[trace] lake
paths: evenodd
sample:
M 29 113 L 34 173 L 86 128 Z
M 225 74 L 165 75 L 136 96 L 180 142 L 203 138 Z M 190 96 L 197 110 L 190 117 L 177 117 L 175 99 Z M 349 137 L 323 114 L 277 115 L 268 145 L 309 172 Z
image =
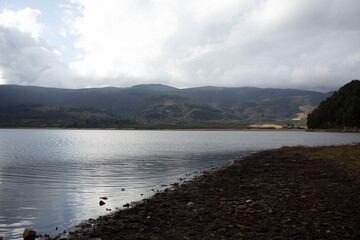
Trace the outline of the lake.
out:
M 143 199 L 153 194 L 152 188 L 156 190 L 164 189 L 166 185 L 176 182 L 181 178 L 193 176 L 212 167 L 229 163 L 235 159 L 260 150 L 298 145 L 315 146 L 360 143 L 360 133 L 329 133 L 293 131 L 137 131 L 103 130 L 40 130 L 0 129 L 0 235 L 7 239 L 20 239 L 24 228 L 33 228 L 40 234 L 49 233 L 55 235 L 67 228 L 87 219 L 112 212 L 126 203 Z M 99 206 L 100 197 L 107 197 L 106 204 Z

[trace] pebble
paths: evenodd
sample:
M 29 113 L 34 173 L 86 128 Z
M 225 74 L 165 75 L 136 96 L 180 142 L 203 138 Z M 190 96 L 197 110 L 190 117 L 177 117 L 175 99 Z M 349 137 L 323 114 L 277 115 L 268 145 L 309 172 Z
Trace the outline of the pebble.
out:
M 104 205 L 106 203 L 104 201 L 100 200 L 99 203 L 100 206 Z
M 105 200 L 109 199 L 106 197 L 100 197 L 100 199 Z

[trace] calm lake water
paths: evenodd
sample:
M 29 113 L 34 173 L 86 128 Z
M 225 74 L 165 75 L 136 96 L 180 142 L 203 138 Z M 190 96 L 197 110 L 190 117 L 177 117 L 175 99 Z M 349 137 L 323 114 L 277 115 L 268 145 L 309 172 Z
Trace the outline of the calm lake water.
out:
M 39 233 L 49 233 L 54 235 L 69 227 L 89 218 L 94 218 L 107 213 L 106 208 L 114 210 L 127 202 L 140 200 L 153 194 L 151 188 L 158 190 L 165 189 L 160 185 L 174 183 L 187 174 L 191 174 L 219 165 L 228 163 L 235 159 L 256 151 L 284 146 L 303 145 L 309 146 L 351 144 L 360 142 L 360 134 L 356 133 L 281 132 L 275 131 L 133 131 L 89 130 L 14 130 L 0 129 L 0 235 L 7 239 L 20 239 L 24 228 L 34 228 Z M 104 196 L 108 197 L 105 205 L 99 206 L 99 198 Z

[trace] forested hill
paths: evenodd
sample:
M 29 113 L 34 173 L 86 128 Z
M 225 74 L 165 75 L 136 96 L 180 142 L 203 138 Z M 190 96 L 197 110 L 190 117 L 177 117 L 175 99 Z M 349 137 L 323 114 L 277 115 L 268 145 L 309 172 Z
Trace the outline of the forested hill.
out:
M 360 80 L 354 80 L 340 88 L 337 92 L 334 92 L 332 96 L 321 102 L 320 105 L 309 114 L 307 121 L 308 128 L 317 129 L 340 128 L 360 128 Z
M 88 122 L 94 119 L 98 121 L 116 119 L 149 122 L 163 121 L 164 122 L 175 121 L 189 122 L 210 120 L 214 121 L 231 120 L 251 122 L 271 122 L 299 117 L 303 118 L 323 100 L 332 94 L 290 89 L 279 89 L 243 87 L 239 88 L 207 87 L 180 89 L 168 86 L 155 84 L 139 85 L 127 88 L 116 88 L 64 89 L 9 85 L 0 85 L 0 120 L 8 122 L 12 119 L 81 119 Z

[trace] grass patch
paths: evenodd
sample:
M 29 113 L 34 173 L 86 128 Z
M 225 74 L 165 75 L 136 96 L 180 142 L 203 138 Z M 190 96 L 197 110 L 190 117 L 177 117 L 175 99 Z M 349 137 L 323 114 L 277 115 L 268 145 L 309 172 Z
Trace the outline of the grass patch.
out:
M 329 159 L 345 165 L 349 168 L 354 169 L 360 171 L 360 144 L 355 145 L 334 146 L 323 148 L 319 148 L 319 150 L 312 153 L 311 154 L 310 158 L 313 159 Z

